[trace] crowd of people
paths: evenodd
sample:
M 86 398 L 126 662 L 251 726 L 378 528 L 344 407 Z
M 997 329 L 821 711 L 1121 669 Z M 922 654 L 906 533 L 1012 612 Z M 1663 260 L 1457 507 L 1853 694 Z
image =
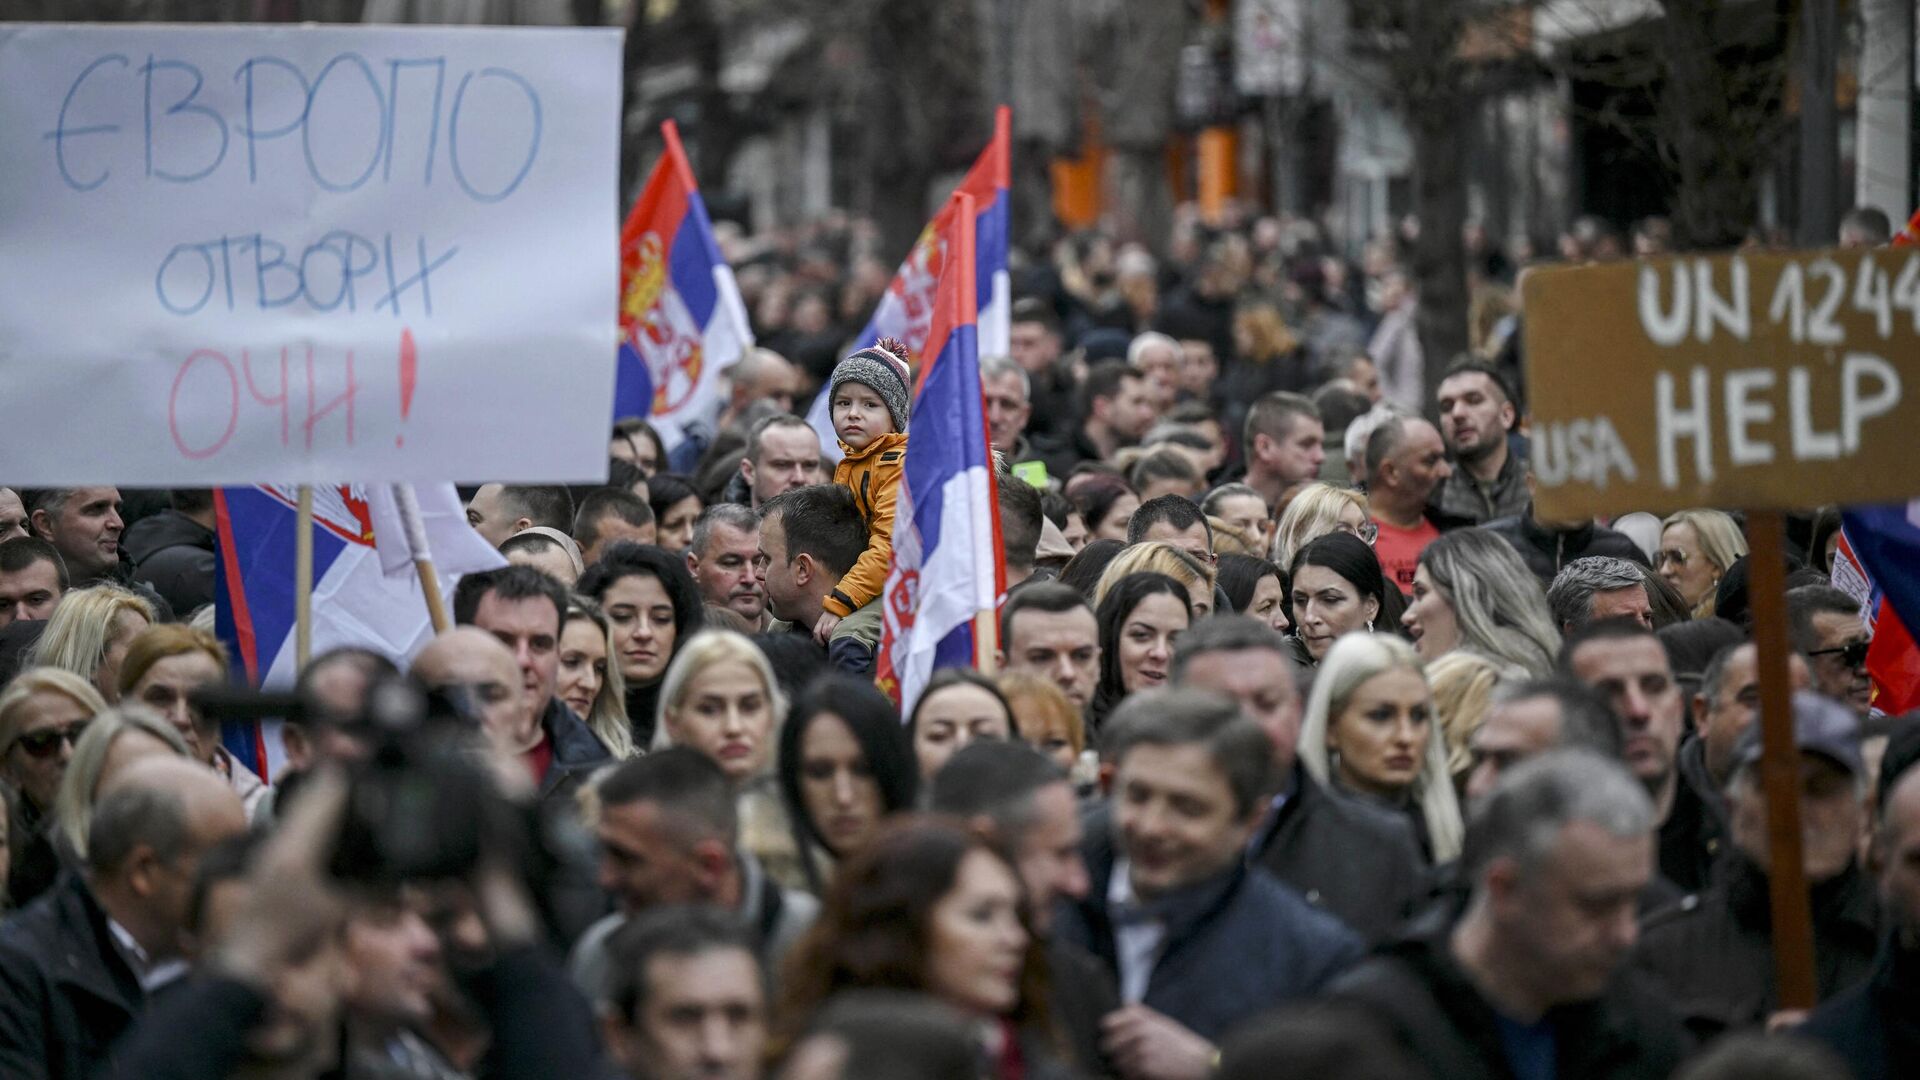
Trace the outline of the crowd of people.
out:
M 628 1077 L 654 1080 L 1384 1078 L 1897 1077 L 1920 1063 L 1920 724 L 1874 712 L 1860 604 L 1828 583 L 1838 518 L 1830 509 L 1795 522 L 1788 591 L 1805 875 L 1810 880 L 1820 1006 L 1783 1009 L 1773 983 L 1767 831 L 1745 540 L 1738 515 L 1711 508 L 1599 521 L 1544 520 L 1533 503 L 1511 259 L 1473 236 L 1473 354 L 1422 356 L 1410 280 L 1389 237 L 1350 266 L 1303 223 L 1233 216 L 1220 227 L 1183 215 L 1163 257 L 1087 234 L 1016 266 L 1010 353 L 981 358 L 1007 577 L 992 670 L 941 669 L 903 712 L 873 682 L 895 491 L 913 432 L 914 357 L 899 342 L 847 345 L 888 278 L 856 222 L 760 240 L 721 230 L 762 343 L 732 366 L 707 437 L 668 447 L 643 417 L 614 424 L 604 485 L 484 485 L 468 492 L 468 521 L 509 563 L 458 581 L 451 628 L 410 658 L 344 645 L 312 658 L 289 697 L 223 691 L 233 659 L 213 630 L 214 506 L 206 490 L 0 489 L 0 1074 L 9 1077 Z M 278 717 L 286 767 L 262 779 L 222 739 L 260 716 Z M 1586 224 L 1562 245 L 1569 258 L 1658 249 L 1653 221 L 1624 242 Z M 802 417 L 824 390 L 835 439 Z

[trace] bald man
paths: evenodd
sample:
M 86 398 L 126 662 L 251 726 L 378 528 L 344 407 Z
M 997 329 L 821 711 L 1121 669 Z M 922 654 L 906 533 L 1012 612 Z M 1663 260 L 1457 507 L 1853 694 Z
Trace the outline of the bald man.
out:
M 107 1050 L 145 1008 L 149 994 L 185 972 L 179 940 L 200 858 L 208 849 L 247 828 L 243 806 L 225 780 L 197 762 L 174 756 L 152 756 L 129 765 L 104 786 L 92 816 L 85 873 L 73 874 L 0 927 L 0 1075 L 65 1080 L 92 1076 L 109 1064 Z
M 413 676 L 429 689 L 463 688 L 491 738 L 503 748 L 521 753 L 539 743 L 542 734 L 538 715 L 521 692 L 521 675 L 513 654 L 492 634 L 471 626 L 461 626 L 440 635 L 417 655 L 410 670 Z

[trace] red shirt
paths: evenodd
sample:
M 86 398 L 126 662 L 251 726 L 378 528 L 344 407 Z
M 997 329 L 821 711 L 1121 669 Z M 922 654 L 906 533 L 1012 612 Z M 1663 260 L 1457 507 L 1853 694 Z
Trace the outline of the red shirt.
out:
M 1428 544 L 1439 537 L 1439 531 L 1431 522 L 1423 519 L 1415 529 L 1403 529 L 1374 517 L 1378 532 L 1374 545 L 1375 552 L 1388 583 L 1404 594 L 1411 594 L 1419 556 Z
M 523 759 L 536 785 L 542 784 L 551 766 L 553 759 L 553 748 L 551 740 L 543 733 L 540 741 L 533 747 L 523 753 Z

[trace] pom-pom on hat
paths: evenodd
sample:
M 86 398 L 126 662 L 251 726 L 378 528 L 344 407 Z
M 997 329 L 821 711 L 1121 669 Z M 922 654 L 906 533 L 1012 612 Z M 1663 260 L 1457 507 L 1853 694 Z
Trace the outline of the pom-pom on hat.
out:
M 858 382 L 870 388 L 886 403 L 896 432 L 906 432 L 910 406 L 910 352 L 902 343 L 893 338 L 881 338 L 874 345 L 861 349 L 839 362 L 834 369 L 830 380 L 829 401 L 843 382 Z

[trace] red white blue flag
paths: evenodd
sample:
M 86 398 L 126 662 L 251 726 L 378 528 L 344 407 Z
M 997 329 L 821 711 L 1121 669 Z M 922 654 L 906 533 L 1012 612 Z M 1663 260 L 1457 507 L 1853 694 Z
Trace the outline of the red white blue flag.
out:
M 929 357 L 919 376 L 894 525 L 892 559 L 883 595 L 884 630 L 876 662 L 876 681 L 909 714 L 935 669 L 956 666 L 978 667 L 995 653 L 993 613 L 1005 579 L 995 483 L 980 377 L 972 195 L 957 191 L 945 215 L 944 259 L 927 339 Z
M 216 532 L 215 629 L 233 659 L 235 682 L 252 686 L 285 688 L 295 680 L 295 559 L 298 495 L 292 485 L 215 489 Z M 402 664 L 431 638 L 432 630 L 420 583 L 412 575 L 388 576 L 375 543 L 375 523 L 383 517 L 364 487 L 341 485 L 313 489 L 312 649 L 315 655 L 342 645 L 362 646 Z M 445 595 L 450 595 L 452 576 L 505 564 L 505 560 L 462 522 L 458 531 L 449 530 L 434 552 Z M 284 761 L 276 725 L 234 725 L 223 731 L 223 744 L 244 764 L 265 780 L 277 775 Z M 430 515 L 437 504 L 458 502 L 451 485 L 427 485 L 419 494 Z
M 975 266 L 974 277 L 975 314 L 980 356 L 1007 355 L 1010 349 L 1011 286 L 1008 265 L 1010 234 L 1010 110 L 1004 105 L 996 110 L 994 136 L 956 189 L 972 196 L 973 204 Z M 871 319 L 854 343 L 856 348 L 869 346 L 883 337 L 893 337 L 907 345 L 914 358 L 932 356 L 936 291 L 945 260 L 951 256 L 947 238 L 951 233 L 951 218 L 959 212 L 951 199 L 925 227 L 882 296 Z M 807 414 L 809 422 L 819 434 L 826 457 L 837 462 L 840 457 L 824 386 Z
M 1893 715 L 1920 707 L 1920 652 L 1907 628 L 1920 626 L 1920 504 L 1919 500 L 1904 505 L 1856 507 L 1843 510 L 1843 533 L 1833 566 L 1832 579 L 1835 585 L 1860 600 L 1874 637 L 1867 656 L 1867 671 L 1874 684 L 1873 708 Z
M 714 422 L 721 408 L 720 376 L 755 343 L 733 273 L 714 240 L 711 222 L 673 122 L 661 125 L 666 147 L 622 228 L 619 356 L 616 371 L 614 418 L 649 417 L 670 451 L 694 428 Z

